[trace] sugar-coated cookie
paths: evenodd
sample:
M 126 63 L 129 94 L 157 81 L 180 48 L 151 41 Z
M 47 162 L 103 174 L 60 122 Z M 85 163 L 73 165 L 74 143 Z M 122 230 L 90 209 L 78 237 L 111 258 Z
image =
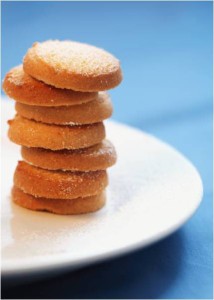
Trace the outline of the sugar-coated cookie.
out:
M 15 107 L 18 114 L 26 118 L 31 119 L 45 123 L 64 125 L 90 124 L 100 122 L 110 117 L 112 113 L 112 106 L 111 101 L 109 97 L 105 92 L 101 92 L 96 100 L 80 105 L 68 106 L 49 107 L 39 106 L 31 106 L 17 102 Z
M 10 140 L 17 144 L 29 147 L 39 147 L 47 149 L 55 150 L 68 149 L 76 149 L 89 147 L 98 143 L 102 141 L 105 137 L 105 130 L 104 126 L 102 122 L 89 125 L 73 126 L 66 126 L 54 125 L 46 124 L 27 119 L 18 115 L 12 120 L 8 121 L 9 125 L 10 125 L 8 133 Z
M 122 74 L 119 61 L 111 54 L 99 48 L 90 45 L 69 41 L 50 40 L 42 43 L 37 42 L 28 50 L 23 63 L 24 71 L 33 77 L 46 83 L 56 87 L 70 89 L 83 92 L 100 91 L 107 90 L 115 87 L 122 81 Z
M 88 148 L 73 150 L 64 150 L 54 151 L 41 148 L 36 148 L 22 147 L 21 150 L 22 158 L 29 163 L 35 166 L 49 170 L 60 170 L 83 171 L 88 171 L 103 170 L 107 168 L 112 166 L 116 161 L 116 152 L 114 147 L 111 142 L 107 140 L 103 140 L 102 142 L 94 146 Z
M 36 80 L 24 72 L 22 65 L 21 65 L 14 68 L 8 72 L 3 82 L 3 89 L 6 94 L 18 102 L 30 105 L 47 106 L 75 105 L 84 103 L 88 102 L 97 98 L 98 94 L 94 92 L 88 93 L 90 92 L 77 92 L 72 90 L 62 89 L 57 88 L 46 84 L 40 81 Z
M 69 199 L 50 199 L 38 197 L 35 197 L 29 194 L 25 193 L 20 189 L 14 186 L 12 190 L 12 200 L 18 205 L 31 210 L 49 212 L 57 214 L 69 215 L 78 214 L 88 213 L 96 211 L 100 209 L 105 205 L 106 199 L 105 190 L 100 194 L 83 198 Z
M 14 185 L 20 189 L 24 192 L 34 196 L 39 197 L 58 199 L 72 199 L 80 197 L 86 197 L 99 194 L 104 190 L 108 183 L 107 171 L 103 170 L 90 172 L 81 172 L 59 171 L 51 171 L 42 169 L 31 165 L 23 161 L 19 161 L 18 165 L 15 171 L 14 178 Z

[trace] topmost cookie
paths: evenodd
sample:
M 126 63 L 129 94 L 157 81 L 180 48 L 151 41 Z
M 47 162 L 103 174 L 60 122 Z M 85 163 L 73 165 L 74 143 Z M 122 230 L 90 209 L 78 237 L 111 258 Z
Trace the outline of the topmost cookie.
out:
M 89 45 L 76 42 L 66 41 L 50 40 L 42 43 L 34 43 L 33 47 L 29 49 L 24 59 L 23 65 L 24 67 L 24 71 L 33 77 L 55 87 L 70 89 L 77 91 L 87 92 L 108 90 L 117 86 L 122 81 L 122 74 L 119 61 L 114 56 L 103 50 Z

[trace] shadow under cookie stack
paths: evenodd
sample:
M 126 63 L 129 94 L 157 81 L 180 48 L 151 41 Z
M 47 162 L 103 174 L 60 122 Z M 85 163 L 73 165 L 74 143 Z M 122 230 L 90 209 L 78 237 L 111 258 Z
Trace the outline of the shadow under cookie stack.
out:
M 21 146 L 21 154 L 24 161 L 19 161 L 14 176 L 14 185 L 12 191 L 12 198 L 14 202 L 23 207 L 33 210 L 46 211 L 59 214 L 78 214 L 96 211 L 104 206 L 106 199 L 105 190 L 108 184 L 107 168 L 112 166 L 116 161 L 116 152 L 111 142 L 105 139 L 105 129 L 103 121 L 112 115 L 112 104 L 106 90 L 116 87 L 123 80 L 119 62 L 115 57 L 103 50 L 89 45 L 68 41 L 47 41 L 42 43 L 36 43 L 28 51 L 24 59 L 23 64 L 11 70 L 6 76 L 3 83 L 3 89 L 8 96 L 16 101 L 15 109 L 17 113 L 14 119 L 9 121 L 9 130 L 8 135 L 11 141 Z

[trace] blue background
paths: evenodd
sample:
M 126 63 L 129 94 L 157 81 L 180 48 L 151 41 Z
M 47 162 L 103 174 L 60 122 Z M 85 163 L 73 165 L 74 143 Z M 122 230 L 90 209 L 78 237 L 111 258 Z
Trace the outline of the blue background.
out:
M 119 87 L 111 92 L 115 108 L 114 119 L 124 122 L 151 133 L 173 145 L 187 156 L 196 166 L 201 174 L 204 185 L 204 200 L 197 212 L 188 223 L 172 236 L 148 248 L 113 261 L 89 267 L 75 273 L 69 272 L 55 279 L 39 282 L 23 287 L 19 287 L 9 290 L 3 289 L 3 295 L 13 298 L 18 296 L 40 298 L 50 297 L 69 298 L 212 298 L 212 2 L 206 2 L 40 2 L 3 2 L 2 7 L 2 77 L 12 67 L 21 63 L 22 58 L 34 41 L 42 41 L 48 39 L 70 39 L 88 43 L 102 47 L 116 55 L 121 61 L 125 80 Z

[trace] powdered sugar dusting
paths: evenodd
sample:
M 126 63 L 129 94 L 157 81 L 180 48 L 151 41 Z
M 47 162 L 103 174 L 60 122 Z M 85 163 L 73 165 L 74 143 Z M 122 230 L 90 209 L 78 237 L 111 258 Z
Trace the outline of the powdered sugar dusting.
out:
M 76 42 L 66 41 L 51 40 L 41 43 L 35 43 L 32 49 L 32 51 L 30 50 L 31 55 L 35 55 L 38 56 L 48 64 L 54 67 L 55 71 L 59 73 L 64 70 L 71 73 L 71 74 L 75 73 L 87 75 L 97 75 L 114 72 L 119 69 L 119 62 L 114 56 L 102 49 L 89 45 Z
M 21 72 L 22 66 L 20 65 L 12 69 L 8 75 L 8 81 L 13 84 L 17 86 L 20 86 L 24 84 L 24 81 L 23 72 Z

